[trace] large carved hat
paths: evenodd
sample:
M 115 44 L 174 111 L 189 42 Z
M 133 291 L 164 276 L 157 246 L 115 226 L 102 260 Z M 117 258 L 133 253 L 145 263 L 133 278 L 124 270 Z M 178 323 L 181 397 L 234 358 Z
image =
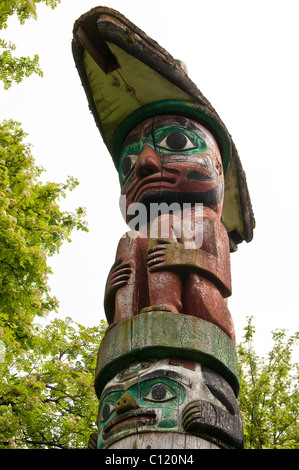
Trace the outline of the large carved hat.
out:
M 79 18 L 74 24 L 73 55 L 93 116 L 117 169 L 123 140 L 131 129 L 144 119 L 160 114 L 177 114 L 186 116 L 196 120 L 208 128 L 214 136 L 220 149 L 225 173 L 225 190 L 222 221 L 228 231 L 232 251 L 236 251 L 236 245 L 244 240 L 248 242 L 253 238 L 254 219 L 245 175 L 236 148 L 228 131 L 218 115 L 207 99 L 201 93 L 178 62 L 154 41 L 117 11 L 104 7 L 96 7 Z

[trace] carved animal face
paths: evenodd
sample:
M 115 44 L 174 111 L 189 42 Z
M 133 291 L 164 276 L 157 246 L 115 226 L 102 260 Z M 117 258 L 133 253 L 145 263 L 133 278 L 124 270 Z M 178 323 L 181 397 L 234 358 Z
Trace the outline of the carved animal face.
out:
M 124 142 L 120 161 L 119 172 L 123 195 L 126 195 L 127 206 L 138 201 L 146 204 L 152 202 L 170 202 L 191 203 L 199 202 L 211 206 L 219 215 L 222 209 L 224 185 L 224 179 L 220 152 L 213 136 L 208 130 L 195 121 L 181 116 L 159 116 L 145 120 L 136 126 L 128 135 Z

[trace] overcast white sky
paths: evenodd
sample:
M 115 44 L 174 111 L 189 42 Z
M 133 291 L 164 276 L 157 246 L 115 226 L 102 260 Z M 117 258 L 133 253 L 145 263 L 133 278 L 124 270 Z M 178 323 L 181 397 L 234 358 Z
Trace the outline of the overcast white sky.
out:
M 298 192 L 299 165 L 298 132 L 299 79 L 298 62 L 299 33 L 297 0 L 208 0 L 153 0 L 146 2 L 131 0 L 107 0 L 103 5 L 115 8 L 143 30 L 176 58 L 183 60 L 187 65 L 190 77 L 214 107 L 228 128 L 238 149 L 247 177 L 257 224 L 253 241 L 249 244 L 243 243 L 231 257 L 232 267 L 233 293 L 229 305 L 235 324 L 237 341 L 241 340 L 247 316 L 254 315 L 256 328 L 256 349 L 263 353 L 268 351 L 270 332 L 276 328 L 287 328 L 291 334 L 298 328 L 298 262 L 298 215 L 299 211 Z M 44 6 L 38 7 L 39 19 L 21 26 L 13 19 L 4 35 L 17 44 L 17 55 L 39 54 L 44 78 L 32 77 L 6 91 L 0 91 L 0 119 L 12 118 L 20 122 L 29 136 L 36 162 L 47 170 L 45 177 L 48 181 L 64 182 L 69 174 L 77 177 L 81 185 L 61 204 L 69 210 L 80 205 L 86 206 L 90 233 L 73 233 L 73 243 L 64 245 L 59 255 L 50 260 L 54 273 L 50 280 L 52 291 L 60 301 L 60 317 L 68 316 L 85 325 L 94 325 L 104 318 L 103 296 L 106 279 L 115 255 L 118 240 L 126 228 L 118 208 L 119 188 L 117 174 L 88 108 L 87 101 L 76 70 L 71 51 L 72 29 L 74 21 L 82 14 L 101 3 L 97 0 L 64 0 L 54 11 Z

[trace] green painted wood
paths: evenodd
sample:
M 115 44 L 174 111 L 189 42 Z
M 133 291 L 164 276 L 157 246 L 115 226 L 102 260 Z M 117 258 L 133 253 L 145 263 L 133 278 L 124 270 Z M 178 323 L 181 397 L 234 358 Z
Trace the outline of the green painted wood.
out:
M 202 319 L 181 314 L 175 314 L 163 311 L 150 311 L 138 315 L 133 318 L 115 325 L 107 331 L 99 349 L 98 356 L 95 382 L 97 395 L 99 397 L 106 383 L 120 371 L 136 361 L 153 358 L 176 358 L 187 359 L 204 364 L 222 375 L 232 387 L 237 396 L 239 388 L 238 367 L 236 351 L 233 343 L 227 335 L 215 325 Z

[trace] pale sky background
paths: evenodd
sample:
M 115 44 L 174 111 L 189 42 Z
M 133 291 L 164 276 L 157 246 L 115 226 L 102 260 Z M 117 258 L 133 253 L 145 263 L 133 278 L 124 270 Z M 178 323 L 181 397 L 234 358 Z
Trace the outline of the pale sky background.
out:
M 287 328 L 290 334 L 298 330 L 298 269 L 299 157 L 298 140 L 299 74 L 298 61 L 299 55 L 298 0 L 208 0 L 167 0 L 135 1 L 108 0 L 102 5 L 112 7 L 122 13 L 175 57 L 186 62 L 191 79 L 211 103 L 226 125 L 238 149 L 247 178 L 256 220 L 254 239 L 250 244 L 244 243 L 231 255 L 233 290 L 229 305 L 234 321 L 238 343 L 242 338 L 247 316 L 253 315 L 257 332 L 254 347 L 262 354 L 269 351 L 271 331 L 276 328 Z M 44 77 L 31 76 L 8 91 L 0 91 L 0 120 L 12 118 L 20 122 L 29 136 L 36 162 L 47 170 L 43 177 L 49 181 L 64 182 L 69 174 L 79 179 L 81 185 L 60 204 L 69 211 L 78 206 L 86 206 L 89 234 L 78 232 L 73 234 L 71 244 L 65 244 L 59 254 L 49 260 L 54 272 L 49 281 L 52 291 L 60 301 L 59 317 L 69 316 L 79 323 L 92 326 L 104 319 L 103 296 L 107 276 L 114 259 L 119 238 L 126 230 L 118 205 L 120 190 L 116 171 L 94 122 L 71 53 L 72 28 L 76 19 L 93 7 L 100 5 L 99 0 L 64 0 L 54 11 L 44 6 L 38 6 L 39 21 L 29 21 L 21 27 L 16 20 L 10 20 L 8 29 L 0 35 L 16 43 L 18 55 L 39 55 Z

